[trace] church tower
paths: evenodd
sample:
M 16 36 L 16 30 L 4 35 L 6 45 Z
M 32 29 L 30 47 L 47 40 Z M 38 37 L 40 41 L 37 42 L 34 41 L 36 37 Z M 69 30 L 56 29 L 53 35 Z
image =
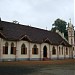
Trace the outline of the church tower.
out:
M 68 23 L 68 28 L 67 26 L 68 32 L 68 41 L 70 45 L 74 46 L 74 27 L 71 23 L 71 19 L 70 18 L 70 23 Z
M 72 59 L 73 57 L 74 59 L 75 54 L 75 50 L 74 41 L 74 27 L 71 23 L 71 18 L 70 21 L 68 24 L 67 31 L 68 29 L 68 41 L 71 46 L 72 44 L 72 48 L 70 52 L 72 54 L 70 54 Z

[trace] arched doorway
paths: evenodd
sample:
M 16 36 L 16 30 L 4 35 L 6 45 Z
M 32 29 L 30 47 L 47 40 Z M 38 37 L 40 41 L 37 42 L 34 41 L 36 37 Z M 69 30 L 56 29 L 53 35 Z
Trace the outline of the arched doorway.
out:
M 45 57 L 46 59 L 47 55 L 47 48 L 48 47 L 44 46 L 43 51 L 43 57 Z

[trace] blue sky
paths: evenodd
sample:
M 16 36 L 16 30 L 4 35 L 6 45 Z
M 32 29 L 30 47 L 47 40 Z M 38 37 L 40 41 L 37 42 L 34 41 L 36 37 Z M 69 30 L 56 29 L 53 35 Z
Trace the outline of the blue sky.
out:
M 13 20 L 17 20 L 20 24 L 32 25 L 31 26 L 39 28 L 46 29 L 46 26 L 49 31 L 52 27 L 52 25 L 57 18 L 59 18 L 66 21 L 67 22 L 69 22 L 69 18 L 71 18 L 73 25 L 74 23 L 74 0 L 0 0 L 0 16 L 3 21 L 7 21 L 12 22 Z

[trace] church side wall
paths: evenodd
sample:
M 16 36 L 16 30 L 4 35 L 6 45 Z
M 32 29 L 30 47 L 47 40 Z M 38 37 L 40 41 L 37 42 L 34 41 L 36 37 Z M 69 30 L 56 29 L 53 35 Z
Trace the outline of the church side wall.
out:
M 59 47 L 60 47 L 60 52 L 62 50 L 62 46 L 59 45 L 59 46 L 53 45 L 47 44 L 49 43 L 36 44 L 38 43 L 31 43 L 27 41 L 8 41 L 4 40 L 0 38 L 0 60 L 4 60 L 2 61 L 6 60 L 4 61 L 17 60 L 43 60 L 44 56 L 43 55 L 44 46 L 48 47 L 47 48 L 47 58 L 50 59 L 61 59 L 70 58 L 72 56 L 71 51 L 72 53 L 71 48 L 72 47 L 66 47 L 68 48 L 68 55 L 66 55 L 66 48 L 64 45 L 63 48 L 63 54 L 59 54 Z M 24 43 L 27 49 L 27 54 L 22 55 L 21 52 L 21 45 Z M 6 42 L 8 42 L 8 54 L 3 54 L 3 45 L 4 47 Z M 15 47 L 16 47 L 16 55 L 12 54 L 11 53 L 11 43 L 13 42 Z M 38 54 L 34 55 L 36 54 L 32 54 L 32 49 L 35 44 L 37 45 L 38 50 Z M 52 51 L 53 46 L 55 47 L 56 52 L 57 53 L 53 55 L 52 52 Z

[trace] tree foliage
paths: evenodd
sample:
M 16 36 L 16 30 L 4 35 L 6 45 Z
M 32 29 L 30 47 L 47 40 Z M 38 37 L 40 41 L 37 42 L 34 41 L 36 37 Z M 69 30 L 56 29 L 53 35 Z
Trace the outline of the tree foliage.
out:
M 64 21 L 58 18 L 58 20 L 57 18 L 53 24 L 51 24 L 55 27 L 51 29 L 53 30 L 54 32 L 57 28 L 60 32 L 64 32 L 66 29 L 66 25 L 68 24 Z
M 65 21 L 58 18 L 59 19 L 56 19 L 52 25 L 54 27 L 50 30 L 55 32 L 56 30 L 60 30 L 59 31 L 64 33 L 65 37 L 67 37 L 67 32 L 66 28 L 67 22 L 65 22 Z

